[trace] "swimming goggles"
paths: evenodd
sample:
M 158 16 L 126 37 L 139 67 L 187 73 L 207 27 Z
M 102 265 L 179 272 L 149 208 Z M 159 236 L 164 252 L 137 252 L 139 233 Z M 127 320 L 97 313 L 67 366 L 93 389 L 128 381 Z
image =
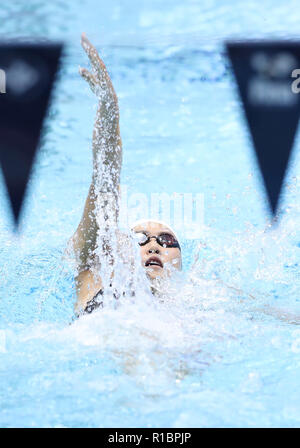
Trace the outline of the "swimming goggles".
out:
M 144 246 L 150 242 L 150 239 L 155 238 L 157 243 L 161 246 L 163 247 L 174 248 L 179 248 L 181 251 L 179 243 L 174 236 L 174 235 L 167 233 L 163 233 L 157 236 L 150 236 L 142 232 L 136 232 L 136 235 L 138 239 L 138 243 L 140 246 Z

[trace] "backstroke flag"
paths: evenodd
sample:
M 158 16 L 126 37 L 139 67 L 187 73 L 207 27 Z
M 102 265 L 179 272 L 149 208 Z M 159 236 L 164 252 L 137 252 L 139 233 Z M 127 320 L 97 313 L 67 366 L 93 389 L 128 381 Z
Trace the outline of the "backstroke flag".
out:
M 2 43 L 0 47 L 0 160 L 15 220 L 15 224 L 18 225 L 20 212 L 35 153 L 39 143 L 42 126 L 49 102 L 51 90 L 58 67 L 62 49 L 62 44 L 38 43 L 34 44 L 24 43 Z
M 264 181 L 273 215 L 276 214 L 281 189 L 291 152 L 300 115 L 300 42 L 292 41 L 273 42 L 259 41 L 229 42 L 226 45 L 240 93 L 259 165 Z

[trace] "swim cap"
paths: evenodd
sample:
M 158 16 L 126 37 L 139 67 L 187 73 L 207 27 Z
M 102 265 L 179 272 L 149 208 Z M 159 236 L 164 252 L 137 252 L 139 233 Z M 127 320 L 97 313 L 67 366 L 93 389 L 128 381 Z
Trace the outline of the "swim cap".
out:
M 178 236 L 171 226 L 166 223 L 166 222 L 154 219 L 143 219 L 135 222 L 130 226 L 130 229 L 133 230 L 136 226 L 147 223 L 152 222 L 163 225 L 164 226 L 169 229 L 173 233 L 179 243 L 179 239 Z

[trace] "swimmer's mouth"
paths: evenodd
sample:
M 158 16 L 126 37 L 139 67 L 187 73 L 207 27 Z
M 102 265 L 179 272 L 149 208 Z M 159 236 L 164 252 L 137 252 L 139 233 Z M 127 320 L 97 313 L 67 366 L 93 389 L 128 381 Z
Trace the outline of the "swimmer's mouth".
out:
M 163 265 L 161 261 L 158 257 L 152 256 L 154 257 L 150 257 L 145 263 L 145 267 L 152 266 L 158 266 L 162 268 L 163 268 Z

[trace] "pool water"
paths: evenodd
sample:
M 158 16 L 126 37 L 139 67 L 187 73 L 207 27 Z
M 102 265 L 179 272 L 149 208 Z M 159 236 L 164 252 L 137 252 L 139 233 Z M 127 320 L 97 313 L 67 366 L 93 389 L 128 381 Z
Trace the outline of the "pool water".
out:
M 299 38 L 299 9 L 296 1 L 278 2 L 251 0 L 240 2 L 207 0 L 203 1 L 116 1 L 112 4 L 92 0 L 65 2 L 57 0 L 50 2 L 24 1 L 5 2 L 1 9 L 1 37 L 45 37 L 66 42 L 65 52 L 44 130 L 44 135 L 28 188 L 19 235 L 13 234 L 7 196 L 2 177 L 0 184 L 0 267 L 0 427 L 231 427 L 236 426 L 295 427 L 300 425 L 300 336 L 299 265 L 300 237 L 297 224 L 300 218 L 299 197 L 300 164 L 299 141 L 297 137 L 280 204 L 280 220 L 276 227 L 271 227 L 267 201 L 223 44 L 225 39 L 238 37 Z M 123 152 L 122 184 L 129 195 L 161 193 L 189 193 L 204 195 L 204 225 L 196 239 L 189 238 L 189 231 L 182 232 L 183 272 L 175 276 L 168 295 L 163 301 L 155 300 L 146 288 L 139 285 L 134 300 L 121 300 L 117 307 L 111 302 L 103 310 L 74 320 L 74 261 L 65 251 L 69 239 L 78 225 L 91 178 L 91 140 L 96 100 L 78 74 L 78 66 L 87 66 L 88 61 L 80 46 L 80 34 L 83 30 L 99 50 L 110 72 L 119 98 Z

